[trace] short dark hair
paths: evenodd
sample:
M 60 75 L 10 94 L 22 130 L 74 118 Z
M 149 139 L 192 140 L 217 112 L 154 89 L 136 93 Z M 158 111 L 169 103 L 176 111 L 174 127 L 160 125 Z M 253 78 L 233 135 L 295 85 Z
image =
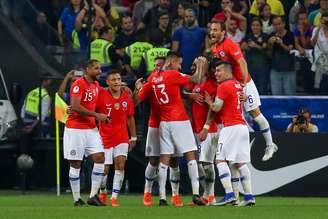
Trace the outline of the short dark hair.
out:
M 220 21 L 215 19 L 211 19 L 213 20 L 209 23 L 214 24 L 219 24 L 221 29 L 221 31 L 225 31 L 226 30 L 226 26 L 224 22 L 225 21 Z
M 157 56 L 159 57 L 155 57 L 155 61 L 161 59 L 161 60 L 165 60 L 167 58 L 164 56 Z
M 120 19 L 120 24 L 122 24 L 123 20 L 123 18 L 129 18 L 129 16 L 132 20 L 132 14 L 127 12 L 123 14 L 122 15 Z
M 273 15 L 272 18 L 272 23 L 273 21 L 274 20 L 280 18 L 284 24 L 285 22 L 285 18 L 283 16 Z
M 321 17 L 328 17 L 328 12 L 323 12 L 321 15 Z
M 95 63 L 99 63 L 99 61 L 95 59 L 91 59 L 87 61 L 85 67 L 92 67 Z
M 259 22 L 261 26 L 263 25 L 261 20 L 260 17 L 254 16 L 256 17 L 253 17 L 250 24 L 253 24 L 253 22 Z
M 158 18 L 159 20 L 160 18 L 161 17 L 165 15 L 169 16 L 169 14 L 168 10 L 165 10 L 161 11 L 157 14 Z
M 110 31 L 112 31 L 112 28 L 108 27 L 109 26 L 106 26 L 102 27 L 99 31 L 99 35 L 102 36 Z
M 165 58 L 182 58 L 182 55 L 178 52 L 174 51 L 170 51 L 167 53 L 167 57 Z
M 118 69 L 111 69 L 107 74 L 107 79 L 110 75 L 117 74 L 121 75 L 121 71 Z
M 218 67 L 218 63 L 222 61 L 222 60 L 217 57 L 212 57 L 209 62 L 209 65 L 210 69 L 216 68 L 217 65 Z
M 228 69 L 232 74 L 232 67 L 230 63 L 226 61 L 219 61 L 215 63 L 215 67 L 217 67 L 223 65 L 225 69 Z
M 307 15 L 307 13 L 306 9 L 302 8 L 297 14 L 296 18 L 297 18 L 298 21 L 300 15 L 305 14 Z

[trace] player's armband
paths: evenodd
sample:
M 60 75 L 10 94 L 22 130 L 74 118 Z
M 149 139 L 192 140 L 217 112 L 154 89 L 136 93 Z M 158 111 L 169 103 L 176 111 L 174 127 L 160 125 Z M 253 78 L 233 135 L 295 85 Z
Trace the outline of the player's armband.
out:
M 214 102 L 213 105 L 213 106 L 218 107 L 223 105 L 224 101 L 221 99 L 217 97 L 216 97 Z

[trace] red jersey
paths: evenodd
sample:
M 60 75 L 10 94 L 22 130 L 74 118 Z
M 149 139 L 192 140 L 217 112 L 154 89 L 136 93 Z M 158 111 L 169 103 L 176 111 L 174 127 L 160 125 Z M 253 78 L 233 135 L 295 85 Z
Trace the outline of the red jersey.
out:
M 244 91 L 241 85 L 238 81 L 237 81 L 233 79 L 229 79 L 222 82 L 218 85 L 216 97 L 224 101 L 222 108 L 219 113 L 219 115 L 221 119 L 224 126 L 224 127 L 236 125 L 241 124 L 246 124 L 246 122 L 243 117 L 243 113 L 242 108 L 243 107 L 242 103 L 239 99 L 239 93 Z
M 143 99 L 148 99 L 150 102 L 150 115 L 149 119 L 148 126 L 154 128 L 159 128 L 160 118 L 159 109 L 159 105 L 155 96 L 153 92 L 152 91 L 152 87 L 150 83 L 148 82 L 146 82 L 138 94 L 138 99 L 141 101 L 145 100 Z
M 134 104 L 129 92 L 125 90 L 121 92 L 121 96 L 117 99 L 112 96 L 108 89 L 102 88 L 100 91 L 101 98 L 98 99 L 97 106 L 97 112 L 101 113 L 106 114 L 112 119 L 107 123 L 101 122 L 99 126 L 99 132 L 103 142 L 104 148 L 109 148 L 114 147 L 122 143 L 129 143 L 129 134 L 127 124 L 127 116 L 134 116 Z
M 200 104 L 194 101 L 193 100 L 191 104 L 192 120 L 192 126 L 194 133 L 199 133 L 202 129 L 206 121 L 209 109 L 208 105 L 204 102 L 205 103 Z M 217 89 L 217 85 L 216 81 L 212 79 L 209 79 L 204 82 L 200 84 L 192 84 L 192 83 L 187 87 L 191 89 L 193 93 L 199 93 L 204 96 L 205 96 L 205 90 L 210 96 L 214 97 L 216 94 Z M 217 126 L 215 122 L 216 121 L 213 121 L 210 126 L 209 130 L 207 131 L 210 133 L 216 133 L 217 131 Z
M 244 84 L 242 70 L 238 62 L 242 57 L 243 59 L 243 54 L 241 50 L 239 45 L 229 38 L 224 38 L 223 42 L 214 44 L 211 48 L 212 54 L 216 57 L 231 64 L 234 77 L 240 82 Z M 251 79 L 249 72 L 247 76 L 246 82 L 249 82 Z
M 188 84 L 190 79 L 190 76 L 182 74 L 176 70 L 165 70 L 152 75 L 149 79 L 149 81 L 155 97 L 159 105 L 160 121 L 182 121 L 189 120 L 183 101 L 181 95 L 180 89 Z
M 97 81 L 90 83 L 84 78 L 86 77 L 82 77 L 78 79 L 72 84 L 70 91 L 70 96 L 73 97 L 81 97 L 81 100 L 80 105 L 90 111 L 95 111 L 100 87 Z M 79 113 L 75 112 L 73 112 L 71 116 L 70 114 L 66 122 L 66 128 L 85 129 L 92 129 L 96 127 L 95 117 L 91 116 L 80 115 Z

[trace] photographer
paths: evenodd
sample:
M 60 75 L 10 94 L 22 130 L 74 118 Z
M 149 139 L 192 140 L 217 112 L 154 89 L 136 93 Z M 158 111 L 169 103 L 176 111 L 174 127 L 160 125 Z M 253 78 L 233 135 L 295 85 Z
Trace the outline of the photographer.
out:
M 295 133 L 318 133 L 318 127 L 315 125 L 311 123 L 311 113 L 308 109 L 304 108 L 302 108 L 301 110 L 300 108 L 299 115 L 294 117 L 293 117 L 292 121 L 293 122 L 288 125 L 286 132 Z

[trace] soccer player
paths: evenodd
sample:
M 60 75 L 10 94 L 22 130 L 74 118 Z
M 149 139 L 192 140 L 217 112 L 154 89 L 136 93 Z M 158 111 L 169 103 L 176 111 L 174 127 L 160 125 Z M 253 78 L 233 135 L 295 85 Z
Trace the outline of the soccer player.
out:
M 247 99 L 244 103 L 245 111 L 250 114 L 254 120 L 259 126 L 262 133 L 265 139 L 267 147 L 266 147 L 264 156 L 263 156 L 262 160 L 265 161 L 269 160 L 278 149 L 278 147 L 273 142 L 269 124 L 268 122 L 261 112 L 259 107 L 261 104 L 259 95 L 256 87 L 248 72 L 247 64 L 240 48 L 238 44 L 234 43 L 232 39 L 225 37 L 226 32 L 224 23 L 214 21 L 211 23 L 210 30 L 210 34 L 211 40 L 213 44 L 211 48 L 212 54 L 220 59 L 231 63 L 234 77 L 245 87 L 244 90 Z
M 158 170 L 160 153 L 159 126 L 160 122 L 159 113 L 159 108 L 157 100 L 150 86 L 149 82 L 143 85 L 140 78 L 136 83 L 136 91 L 134 96 L 136 105 L 143 101 L 143 100 L 148 99 L 150 103 L 150 116 L 148 124 L 148 128 L 146 144 L 145 155 L 149 160 L 148 164 L 145 171 L 145 184 L 143 202 L 145 206 L 152 206 L 152 188 L 154 180 L 156 180 Z M 171 159 L 170 166 L 170 179 L 172 190 L 172 194 L 171 203 L 175 206 L 180 207 L 184 205 L 179 194 L 180 174 L 180 170 L 178 164 L 178 155 L 176 155 Z M 155 61 L 156 69 L 151 73 L 149 77 L 153 77 L 152 74 L 158 74 L 163 65 L 165 61 L 165 57 L 157 57 Z
M 134 115 L 134 102 L 128 89 L 122 89 L 122 83 L 120 71 L 113 69 L 107 74 L 107 80 L 108 88 L 102 88 L 99 93 L 102 98 L 98 98 L 97 107 L 97 112 L 105 114 L 110 118 L 110 122 L 101 122 L 99 128 L 100 135 L 105 149 L 105 174 L 101 186 L 100 197 L 104 203 L 106 202 L 107 192 L 106 190 L 107 180 L 110 165 L 112 165 L 114 159 L 115 169 L 113 184 L 112 195 L 109 204 L 114 207 L 119 207 L 118 197 L 124 178 L 124 173 L 126 158 L 127 160 L 128 151 L 131 151 L 135 147 L 137 138 L 136 133 L 136 129 Z M 129 130 L 131 137 L 129 140 Z
M 98 79 L 101 73 L 101 68 L 100 63 L 96 60 L 90 60 L 87 64 L 85 76 L 81 77 L 72 84 L 70 91 L 71 98 L 70 103 L 72 111 L 67 120 L 64 132 L 63 146 L 64 148 L 64 158 L 68 160 L 70 165 L 69 174 L 69 179 L 74 201 L 74 206 L 83 206 L 85 204 L 80 195 L 80 175 L 81 163 L 84 156 L 90 156 L 94 163 L 91 179 L 91 189 L 90 196 L 87 202 L 89 205 L 100 206 L 104 206 L 97 195 L 104 172 L 104 152 L 101 140 L 96 124 L 96 119 L 102 122 L 108 121 L 108 116 L 105 114 L 95 112 L 97 100 L 98 100 L 100 86 L 96 80 Z
M 160 160 L 159 171 L 160 201 L 160 205 L 163 206 L 167 205 L 166 196 L 165 185 L 167 177 L 167 170 L 172 155 L 176 153 L 180 153 L 184 154 L 188 162 L 188 171 L 191 182 L 193 192 L 193 196 L 192 200 L 195 205 L 205 205 L 204 201 L 200 198 L 199 193 L 198 168 L 196 158 L 196 153 L 197 148 L 188 116 L 181 96 L 180 89 L 185 86 L 190 82 L 197 82 L 202 80 L 205 73 L 201 70 L 204 69 L 202 65 L 207 65 L 206 59 L 202 57 L 198 58 L 196 62 L 197 68 L 196 73 L 192 76 L 185 75 L 177 71 L 177 69 L 181 69 L 182 58 L 175 52 L 170 52 L 167 57 L 163 67 L 164 71 L 159 71 L 158 74 L 154 74 L 149 80 L 151 87 L 159 105 L 160 119 L 159 133 L 160 135 Z
M 199 178 L 200 182 L 204 189 L 203 199 L 209 204 L 212 203 L 216 203 L 214 195 L 214 189 L 215 173 L 213 161 L 214 161 L 217 145 L 217 126 L 214 120 L 212 121 L 210 125 L 206 124 L 209 109 L 208 105 L 204 101 L 204 97 L 206 93 L 212 96 L 216 96 L 217 84 L 214 75 L 215 74 L 210 71 L 207 72 L 206 79 L 204 82 L 198 84 L 190 83 L 187 87 L 187 89 L 191 90 L 191 93 L 185 93 L 186 96 L 191 99 L 192 128 L 195 135 L 198 147 L 199 158 L 198 159 Z M 203 141 L 198 137 L 203 128 L 207 130 L 207 136 L 204 141 Z M 196 67 L 193 63 L 193 73 Z
M 255 199 L 252 194 L 251 183 L 251 175 L 246 163 L 250 162 L 250 156 L 249 133 L 248 128 L 242 114 L 242 103 L 240 100 L 240 93 L 243 92 L 243 88 L 240 82 L 233 78 L 232 71 L 232 66 L 227 62 L 222 62 L 217 64 L 215 75 L 219 83 L 216 96 L 214 103 L 211 98 L 205 98 L 205 100 L 208 104 L 211 110 L 215 112 L 220 112 L 219 116 L 222 121 L 224 126 L 220 132 L 216 157 L 216 163 L 220 180 L 225 190 L 225 197 L 215 205 L 225 205 L 234 202 L 236 198 L 232 188 L 231 179 L 231 173 L 227 162 L 234 164 L 233 165 L 238 169 L 244 191 L 244 200 L 238 205 L 241 206 L 255 205 Z

